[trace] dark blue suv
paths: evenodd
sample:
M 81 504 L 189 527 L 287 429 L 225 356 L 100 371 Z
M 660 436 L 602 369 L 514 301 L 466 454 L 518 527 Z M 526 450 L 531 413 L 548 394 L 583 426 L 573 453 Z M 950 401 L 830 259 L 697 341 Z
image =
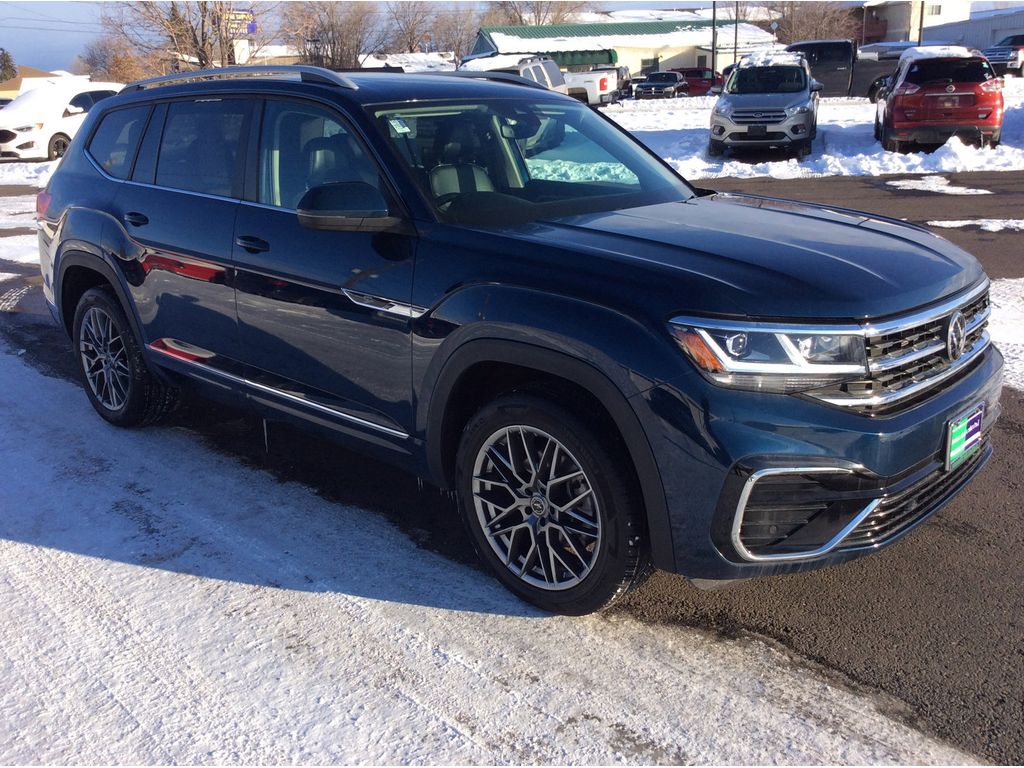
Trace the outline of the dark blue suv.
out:
M 577 614 L 606 607 L 657 566 L 705 583 L 832 565 L 875 550 L 909 531 L 959 492 L 990 456 L 989 435 L 999 410 L 1002 358 L 989 341 L 988 279 L 973 257 L 922 228 L 854 211 L 696 189 L 611 122 L 572 99 L 495 74 L 465 77 L 379 73 L 352 75 L 298 68 L 228 68 L 136 83 L 94 109 L 40 198 L 42 270 L 51 311 L 72 337 L 92 404 L 105 420 L 124 427 L 154 422 L 171 411 L 184 384 L 279 419 L 308 424 L 457 493 L 478 554 L 513 592 L 548 610 Z

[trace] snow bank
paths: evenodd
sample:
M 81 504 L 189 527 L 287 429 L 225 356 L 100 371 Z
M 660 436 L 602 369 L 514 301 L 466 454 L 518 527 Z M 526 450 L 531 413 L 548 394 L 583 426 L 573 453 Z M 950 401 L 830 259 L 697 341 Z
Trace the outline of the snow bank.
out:
M 783 159 L 752 163 L 740 157 L 712 158 L 707 155 L 710 114 L 715 101 L 714 97 L 659 101 L 626 101 L 619 105 L 602 108 L 603 112 L 656 152 L 687 178 L 756 177 L 790 178 L 841 175 L 846 176 L 1024 170 L 1024 78 L 1008 79 L 1004 93 L 1006 108 L 1001 146 L 994 149 L 979 149 L 954 139 L 934 152 L 901 154 L 884 151 L 873 135 L 875 107 L 865 99 L 829 98 L 820 101 L 818 132 L 810 157 L 803 161 Z
M 966 763 L 972 759 L 884 715 L 897 705 L 833 685 L 765 644 L 727 639 L 685 628 L 643 625 L 624 615 L 573 618 L 544 616 L 518 602 L 486 574 L 420 548 L 376 513 L 329 503 L 307 487 L 285 482 L 204 447 L 188 434 L 174 429 L 118 430 L 96 417 L 78 386 L 42 375 L 0 351 L 0 593 L 0 763 L 167 764 L 619 764 L 789 764 Z
M 50 176 L 55 169 L 59 161 L 49 162 L 17 162 L 9 163 L 0 161 L 0 185 L 24 185 L 43 188 L 48 181 Z
M 1016 279 L 1000 279 L 992 282 L 990 296 L 992 311 L 989 326 L 990 335 L 1003 354 L 1005 360 L 1004 385 L 1024 391 L 1024 277 Z
M 17 263 L 39 263 L 39 250 L 37 234 L 30 235 L 18 235 L 7 237 L 0 237 L 0 260 Z

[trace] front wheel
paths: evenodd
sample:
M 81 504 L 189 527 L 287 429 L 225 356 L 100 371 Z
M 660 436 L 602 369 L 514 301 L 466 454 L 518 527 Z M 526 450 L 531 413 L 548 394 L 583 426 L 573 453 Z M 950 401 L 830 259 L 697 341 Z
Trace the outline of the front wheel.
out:
M 61 158 L 66 153 L 71 141 L 70 137 L 62 133 L 58 133 L 52 137 L 48 145 L 48 150 L 47 154 L 48 160 L 55 160 Z
M 73 341 L 85 382 L 86 394 L 97 413 L 107 421 L 117 426 L 127 427 L 156 422 L 172 411 L 177 402 L 177 391 L 159 382 L 149 371 L 139 345 L 117 300 L 108 289 L 94 288 L 86 292 L 79 302 L 74 319 Z
M 608 440 L 599 438 L 577 417 L 549 401 L 527 395 L 506 395 L 482 409 L 465 429 L 457 457 L 457 480 L 463 516 L 478 553 L 507 589 L 544 610 L 578 616 L 606 608 L 647 577 L 649 560 L 642 515 L 622 454 L 607 450 Z

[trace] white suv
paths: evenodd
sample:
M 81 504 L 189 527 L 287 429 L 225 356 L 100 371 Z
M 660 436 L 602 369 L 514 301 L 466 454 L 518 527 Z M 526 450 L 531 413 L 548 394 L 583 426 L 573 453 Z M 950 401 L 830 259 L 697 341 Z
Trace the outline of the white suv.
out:
M 69 83 L 57 82 L 41 85 L 20 95 L 0 111 L 0 158 L 25 159 L 56 159 L 62 156 L 94 103 L 117 93 L 124 85 L 116 83 L 98 83 L 75 79 Z

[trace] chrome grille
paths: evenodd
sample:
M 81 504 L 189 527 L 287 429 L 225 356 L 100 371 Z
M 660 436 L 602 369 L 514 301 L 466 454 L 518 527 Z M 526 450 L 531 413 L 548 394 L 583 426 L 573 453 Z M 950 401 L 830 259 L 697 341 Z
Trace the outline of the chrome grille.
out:
M 730 118 L 734 123 L 743 125 L 752 124 L 766 124 L 783 122 L 786 118 L 786 113 L 782 110 L 751 110 L 734 110 Z
M 882 545 L 933 512 L 960 489 L 983 463 L 989 452 L 987 438 L 974 454 L 953 471 L 936 470 L 909 487 L 884 498 L 875 508 L 842 542 L 838 549 L 843 550 Z
M 889 413 L 921 401 L 935 392 L 939 384 L 969 369 L 990 342 L 986 329 L 990 313 L 989 293 L 987 287 L 966 298 L 960 305 L 955 303 L 931 314 L 917 314 L 902 322 L 898 320 L 867 327 L 865 338 L 868 376 L 810 393 L 826 402 L 872 415 Z M 961 311 L 966 322 L 966 340 L 962 356 L 952 361 L 947 350 L 946 337 L 949 320 L 956 311 Z

